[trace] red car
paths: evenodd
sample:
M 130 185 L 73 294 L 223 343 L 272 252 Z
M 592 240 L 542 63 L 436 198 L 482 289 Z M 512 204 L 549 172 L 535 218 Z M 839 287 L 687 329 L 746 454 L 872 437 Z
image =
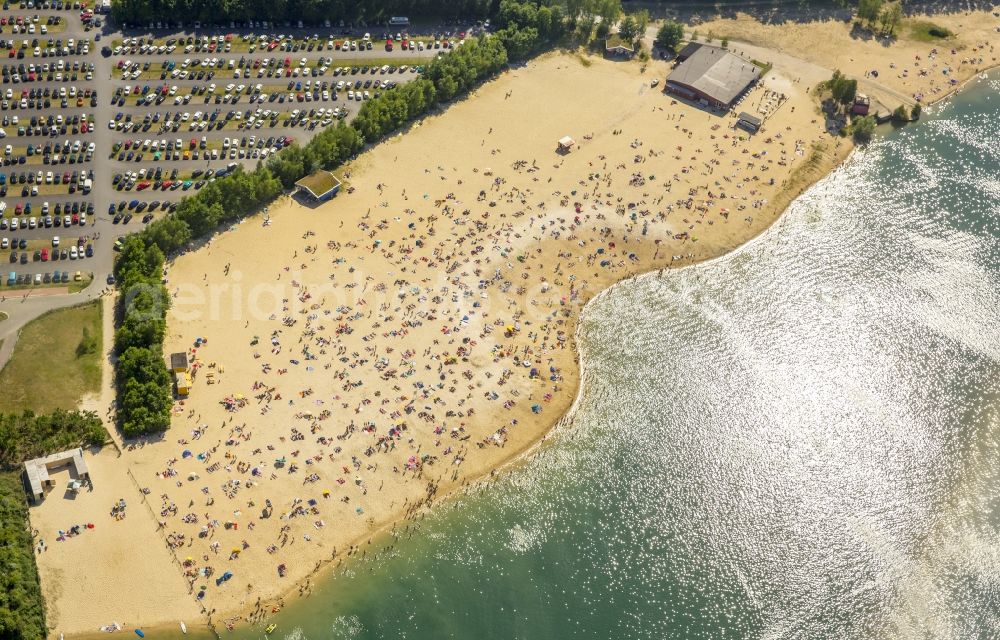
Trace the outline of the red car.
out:
M 136 186 L 137 191 L 141 191 L 144 190 L 150 186 L 150 182 L 141 182 Z

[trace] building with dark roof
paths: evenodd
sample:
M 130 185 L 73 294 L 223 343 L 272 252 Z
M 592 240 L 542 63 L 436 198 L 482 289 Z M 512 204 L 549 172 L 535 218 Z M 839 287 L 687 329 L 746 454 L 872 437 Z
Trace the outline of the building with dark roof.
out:
M 703 102 L 718 108 L 728 109 L 760 78 L 761 69 L 749 61 L 724 49 L 708 45 L 701 45 L 688 57 L 675 67 L 666 80 L 666 90 L 690 100 Z
M 737 125 L 750 132 L 751 133 L 757 133 L 761 127 L 763 123 L 761 119 L 746 112 L 741 112 L 738 117 L 737 121 Z
M 170 355 L 170 367 L 172 372 L 184 372 L 188 370 L 189 366 L 188 356 L 186 352 L 176 352 L 171 354 Z
M 691 41 L 677 53 L 676 59 L 678 62 L 682 62 L 690 57 L 704 45 Z

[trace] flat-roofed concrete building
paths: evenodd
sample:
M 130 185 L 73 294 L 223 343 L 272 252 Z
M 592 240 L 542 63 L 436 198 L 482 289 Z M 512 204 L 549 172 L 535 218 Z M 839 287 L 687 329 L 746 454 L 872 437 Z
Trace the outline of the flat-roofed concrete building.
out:
M 717 108 L 729 109 L 760 78 L 761 69 L 749 61 L 725 49 L 708 45 L 701 45 L 695 50 L 669 74 L 666 80 L 666 90 L 690 100 L 706 103 Z
M 47 491 L 54 487 L 55 483 L 50 476 L 50 471 L 58 470 L 64 467 L 69 467 L 74 480 L 80 482 L 89 482 L 89 471 L 83 456 L 81 447 L 71 450 L 24 462 L 24 474 L 31 501 L 37 504 L 43 500 Z

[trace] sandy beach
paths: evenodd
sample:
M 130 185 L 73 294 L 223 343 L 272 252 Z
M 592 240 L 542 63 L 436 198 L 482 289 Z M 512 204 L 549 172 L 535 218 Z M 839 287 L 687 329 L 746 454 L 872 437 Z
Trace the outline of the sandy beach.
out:
M 570 54 L 549 54 L 484 85 L 474 95 L 368 151 L 343 173 L 347 188 L 332 201 L 312 208 L 287 198 L 170 263 L 167 351 L 187 351 L 197 367 L 191 396 L 176 404 L 172 427 L 161 439 L 93 456 L 95 490 L 73 501 L 75 521 L 97 523 L 81 537 L 55 543 L 52 527 L 67 523 L 60 496 L 32 510 L 32 522 L 53 549 L 38 555 L 54 633 L 91 633 L 104 623 L 232 626 L 263 621 L 289 597 L 307 592 L 314 573 L 352 553 L 365 553 L 373 531 L 395 525 L 518 456 L 545 436 L 576 398 L 579 374 L 574 336 L 579 314 L 588 300 L 613 283 L 637 273 L 686 265 L 723 255 L 768 229 L 794 197 L 841 162 L 853 147 L 848 140 L 830 136 L 806 81 L 780 63 L 737 107 L 765 118 L 764 129 L 754 137 L 735 127 L 735 115 L 711 113 L 662 93 L 668 63 L 613 62 Z M 83 597 L 59 584 L 94 567 L 97 589 Z M 569 134 L 577 143 L 569 153 L 556 153 L 556 140 Z M 120 497 L 127 501 L 124 520 L 112 511 Z M 67 550 L 85 540 L 85 558 Z

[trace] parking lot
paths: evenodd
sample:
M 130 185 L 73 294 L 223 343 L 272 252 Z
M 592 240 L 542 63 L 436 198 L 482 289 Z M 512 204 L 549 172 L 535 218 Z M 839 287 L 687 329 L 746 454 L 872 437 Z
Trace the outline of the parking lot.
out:
M 464 29 L 428 29 L 418 35 L 378 28 L 351 29 L 253 23 L 205 30 L 155 24 L 122 32 L 71 5 L 24 3 L 6 4 L 0 14 L 0 60 L 2 111 L 0 118 L 0 214 L 0 248 L 10 264 L 0 283 L 4 296 L 47 286 L 84 286 L 92 273 L 98 289 L 110 280 L 115 239 L 140 228 L 213 180 L 240 165 L 252 167 L 289 144 L 303 144 L 319 131 L 354 116 L 367 99 L 418 76 L 429 61 L 463 42 Z

